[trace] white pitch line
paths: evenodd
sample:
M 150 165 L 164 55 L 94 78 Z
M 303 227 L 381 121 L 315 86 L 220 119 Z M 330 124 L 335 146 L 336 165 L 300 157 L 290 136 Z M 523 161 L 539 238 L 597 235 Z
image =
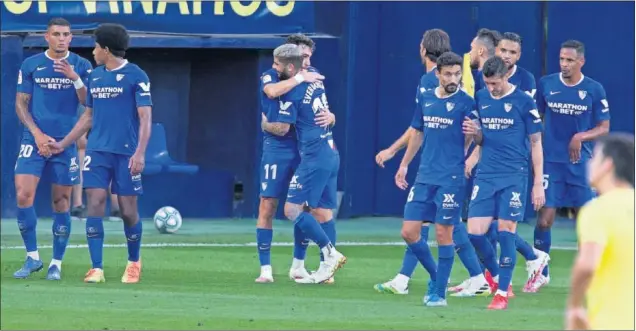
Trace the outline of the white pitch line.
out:
M 248 243 L 158 243 L 142 244 L 142 247 L 147 248 L 185 247 L 256 247 L 257 243 L 253 242 Z M 405 246 L 404 242 L 338 242 L 336 246 Z M 552 246 L 550 250 L 558 250 L 573 251 L 577 250 L 577 247 L 573 246 Z M 292 242 L 274 242 L 270 246 L 291 247 L 295 244 Z M 23 250 L 25 246 L 0 246 L 0 250 Z M 104 248 L 124 248 L 128 246 L 125 244 L 104 244 Z M 88 248 L 88 245 L 84 244 L 73 244 L 66 247 L 69 249 Z M 40 249 L 51 249 L 52 245 L 44 245 L 37 247 Z M 437 242 L 429 242 L 429 246 L 433 247 L 437 246 Z

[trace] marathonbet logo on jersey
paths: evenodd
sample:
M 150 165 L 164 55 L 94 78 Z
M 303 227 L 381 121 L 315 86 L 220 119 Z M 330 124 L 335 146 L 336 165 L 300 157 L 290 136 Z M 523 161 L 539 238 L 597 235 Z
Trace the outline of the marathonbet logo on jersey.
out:
M 53 77 L 34 77 L 34 82 L 44 89 L 55 90 L 59 90 L 71 88 L 73 83 L 69 78 L 63 77 L 65 78 Z
M 436 116 L 430 116 L 427 115 L 423 116 L 424 126 L 424 127 L 428 128 L 439 129 L 445 129 L 453 125 L 454 120 L 452 118 L 448 118 Z
M 91 94 L 94 99 L 107 99 L 114 98 L 120 95 L 124 92 L 124 87 L 119 87 L 107 86 L 105 87 L 94 87 L 90 89 Z

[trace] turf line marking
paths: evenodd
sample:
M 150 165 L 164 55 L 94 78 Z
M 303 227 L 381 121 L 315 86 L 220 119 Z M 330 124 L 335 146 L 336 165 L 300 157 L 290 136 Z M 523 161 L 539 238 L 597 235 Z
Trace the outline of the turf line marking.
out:
M 142 244 L 142 247 L 147 248 L 187 247 L 256 247 L 256 242 L 251 242 L 249 243 L 156 243 Z M 338 246 L 405 246 L 404 242 L 337 242 Z M 577 251 L 577 246 L 552 246 L 550 250 L 554 250 Z M 0 250 L 23 250 L 25 246 L 7 246 L 1 245 Z M 275 242 L 270 246 L 291 247 L 295 244 L 292 242 Z M 128 246 L 125 244 L 104 244 L 104 248 L 124 248 Z M 71 244 L 67 246 L 68 249 L 89 248 L 86 244 Z M 51 249 L 52 245 L 40 245 L 38 249 Z M 438 243 L 434 242 L 429 242 L 430 247 L 436 247 Z

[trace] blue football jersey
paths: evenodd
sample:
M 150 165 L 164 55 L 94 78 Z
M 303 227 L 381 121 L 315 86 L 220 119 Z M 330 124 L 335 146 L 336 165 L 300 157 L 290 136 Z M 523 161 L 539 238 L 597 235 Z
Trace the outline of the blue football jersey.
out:
M 600 121 L 610 120 L 610 113 L 605 91 L 601 84 L 588 77 L 583 76 L 580 82 L 573 86 L 569 86 L 564 83 L 559 72 L 541 78 L 539 84 L 539 93 L 537 97 L 537 103 L 539 111 L 544 114 L 545 128 L 544 141 L 544 157 L 547 162 L 569 163 L 569 145 L 572 138 L 576 133 L 587 131 L 594 128 Z M 591 158 L 593 146 L 591 142 L 583 142 L 581 150 L 581 162 Z
M 474 76 L 475 90 L 475 97 L 477 93 L 477 92 L 485 87 L 485 84 L 483 79 L 483 75 L 481 70 L 472 70 L 473 78 Z
M 477 175 L 491 175 L 495 176 L 514 174 L 527 174 L 530 155 L 529 135 L 542 131 L 540 115 L 532 98 L 527 94 L 514 87 L 507 95 L 497 99 L 493 98 L 487 89 L 480 90 L 476 95 L 477 111 L 481 125 L 483 136 L 481 158 L 477 168 Z
M 263 73 L 260 80 L 260 91 L 262 111 L 270 122 L 276 117 L 279 110 L 279 106 L 280 98 L 271 99 L 263 92 L 263 88 L 268 84 L 278 83 L 280 81 L 278 73 L 275 69 L 272 68 Z M 274 135 L 268 132 L 263 132 L 263 147 L 264 151 L 297 151 L 295 128 L 291 125 L 289 132 L 283 136 Z
M 309 157 L 321 157 L 325 155 L 333 155 L 337 154 L 334 147 L 332 132 L 330 128 L 325 128 L 318 126 L 315 122 L 316 114 L 329 107 L 323 83 L 319 81 L 314 83 L 303 83 L 297 86 L 288 93 L 281 97 L 280 106 L 276 122 L 288 123 L 296 126 L 298 143 L 301 159 L 305 159 Z
M 103 66 L 97 67 L 89 76 L 87 101 L 85 105 L 93 110 L 92 128 L 88 137 L 87 150 L 92 151 L 100 151 L 126 155 L 133 155 L 136 150 L 138 142 L 139 120 L 138 107 L 152 106 L 150 84 L 147 74 L 135 64 L 126 62 L 120 68 L 110 71 Z
M 426 73 L 421 76 L 420 81 L 417 87 L 416 96 L 416 103 L 419 102 L 419 96 L 425 92 L 431 90 L 433 90 L 439 86 L 439 81 L 435 73 L 437 68 L 433 68 L 432 70 Z
M 17 91 L 31 95 L 30 111 L 35 123 L 42 132 L 56 139 L 61 139 L 69 133 L 77 121 L 79 100 L 72 81 L 63 74 L 55 71 L 53 66 L 55 61 L 44 52 L 31 56 L 23 61 L 18 78 Z M 65 58 L 86 85 L 88 77 L 92 69 L 91 62 L 69 51 Z M 25 127 L 24 138 L 31 137 L 29 130 Z
M 515 65 L 512 75 L 509 77 L 508 81 L 522 91 L 534 98 L 537 90 L 536 81 L 534 77 L 530 72 L 523 68 L 519 66 Z
M 411 127 L 423 133 L 423 141 L 420 164 L 415 183 L 431 184 L 445 186 L 460 186 L 465 184 L 464 171 L 465 137 L 462 131 L 462 123 L 466 117 L 474 118 L 475 102 L 468 94 L 460 90 L 451 95 L 444 98 L 438 97 L 434 90 L 429 90 L 420 96 L 419 101 L 420 108 L 416 110 Z

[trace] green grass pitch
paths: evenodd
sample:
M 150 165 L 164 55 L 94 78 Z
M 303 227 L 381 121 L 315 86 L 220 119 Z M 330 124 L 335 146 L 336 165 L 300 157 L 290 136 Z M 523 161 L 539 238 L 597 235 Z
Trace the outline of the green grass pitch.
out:
M 240 329 L 266 330 L 273 329 L 340 329 L 421 329 L 518 329 L 562 329 L 564 307 L 575 244 L 574 230 L 570 228 L 554 229 L 553 244 L 564 248 L 552 252 L 551 274 L 553 281 L 538 294 L 527 294 L 520 292 L 526 277 L 524 259 L 519 255 L 513 283 L 517 297 L 511 299 L 508 311 L 486 311 L 490 298 L 449 298 L 449 306 L 444 308 L 426 308 L 421 301 L 426 289 L 426 272 L 419 266 L 411 282 L 410 295 L 402 296 L 375 293 L 372 286 L 392 278 L 400 268 L 404 247 L 399 245 L 400 222 L 396 219 L 377 218 L 339 221 L 338 225 L 340 249 L 349 258 L 346 266 L 336 274 L 334 285 L 300 285 L 289 280 L 286 275 L 291 261 L 292 246 L 286 245 L 274 246 L 271 253 L 276 283 L 268 284 L 254 284 L 259 271 L 256 248 L 247 244 L 255 242 L 254 220 L 186 221 L 178 234 L 160 235 L 150 222 L 145 222 L 142 253 L 143 269 L 141 283 L 132 285 L 120 283 L 127 256 L 122 222 L 105 222 L 106 243 L 116 246 L 104 249 L 106 284 L 84 284 L 82 280 L 91 263 L 86 247 L 69 247 L 63 265 L 62 282 L 46 282 L 44 270 L 25 280 L 12 279 L 12 273 L 21 266 L 25 254 L 15 220 L 2 220 L 1 225 L 1 329 L 128 330 L 132 329 L 179 330 Z M 51 257 L 51 221 L 39 220 L 38 237 L 41 256 L 47 267 Z M 274 242 L 291 244 L 292 230 L 289 222 L 275 221 Z M 71 245 L 85 245 L 84 222 L 73 222 Z M 451 276 L 454 285 L 468 276 L 457 258 Z M 315 269 L 318 263 L 318 249 L 312 245 L 308 251 L 307 267 Z M 532 239 L 532 227 L 520 224 L 520 232 L 525 239 Z

